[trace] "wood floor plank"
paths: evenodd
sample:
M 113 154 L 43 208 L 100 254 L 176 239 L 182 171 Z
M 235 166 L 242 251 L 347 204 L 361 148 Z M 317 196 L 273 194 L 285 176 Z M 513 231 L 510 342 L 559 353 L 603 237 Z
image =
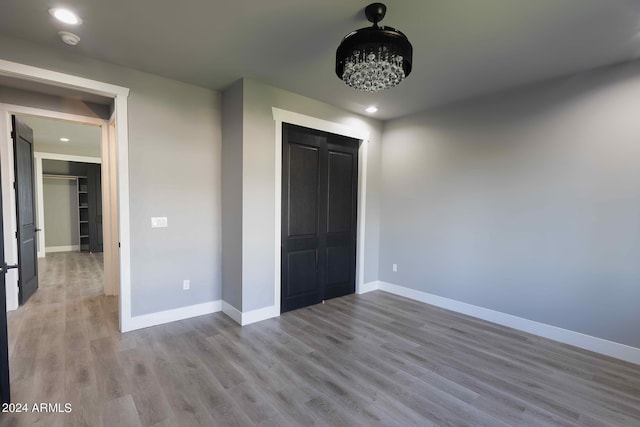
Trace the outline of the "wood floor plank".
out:
M 108 337 L 106 338 L 101 338 L 91 341 L 91 350 L 92 364 L 96 376 L 98 389 L 104 400 L 109 401 L 129 394 L 131 390 L 128 377 L 121 364 L 119 356 L 116 350 L 116 346 L 112 338 Z
M 105 404 L 102 416 L 104 427 L 116 426 L 129 427 L 141 427 L 134 401 L 131 395 L 126 395 L 109 401 Z
M 64 400 L 72 405 L 72 412 L 64 416 L 65 426 L 80 426 L 85 427 L 107 425 L 103 423 L 104 408 L 105 403 L 97 387 L 93 383 L 78 387 L 67 388 Z
M 156 393 L 160 386 L 152 366 L 152 359 L 144 347 L 139 347 L 131 349 L 119 352 L 119 356 L 122 367 L 128 378 L 132 397 L 136 407 L 141 425 L 145 427 L 158 423 L 172 416 L 172 412 L 165 398 L 163 393 Z

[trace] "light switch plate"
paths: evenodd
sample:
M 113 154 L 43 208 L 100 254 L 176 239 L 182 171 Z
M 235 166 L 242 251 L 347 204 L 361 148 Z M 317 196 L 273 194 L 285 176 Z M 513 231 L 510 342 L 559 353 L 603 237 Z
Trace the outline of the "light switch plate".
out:
M 151 220 L 151 227 L 154 228 L 164 228 L 168 227 L 168 224 L 167 217 L 152 217 Z

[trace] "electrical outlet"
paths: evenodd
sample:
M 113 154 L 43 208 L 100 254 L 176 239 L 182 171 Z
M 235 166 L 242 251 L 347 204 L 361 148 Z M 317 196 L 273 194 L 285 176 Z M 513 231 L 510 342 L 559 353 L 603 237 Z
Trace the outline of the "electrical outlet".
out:
M 186 279 L 184 280 L 183 281 L 183 290 L 189 290 L 190 288 L 190 280 Z
M 393 272 L 397 272 L 397 264 L 393 263 L 395 264 L 392 264 L 392 270 Z

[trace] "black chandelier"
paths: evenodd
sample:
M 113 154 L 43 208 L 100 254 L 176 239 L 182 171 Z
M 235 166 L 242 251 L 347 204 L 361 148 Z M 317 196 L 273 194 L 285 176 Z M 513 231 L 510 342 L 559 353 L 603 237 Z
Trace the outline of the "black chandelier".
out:
M 356 30 L 345 36 L 336 52 L 336 75 L 354 89 L 370 92 L 375 92 L 396 86 L 410 74 L 412 67 L 412 45 L 403 33 L 391 27 L 379 27 L 378 23 L 385 17 L 386 7 L 383 3 L 373 3 L 365 8 L 365 14 L 368 20 L 373 23 L 373 26 Z

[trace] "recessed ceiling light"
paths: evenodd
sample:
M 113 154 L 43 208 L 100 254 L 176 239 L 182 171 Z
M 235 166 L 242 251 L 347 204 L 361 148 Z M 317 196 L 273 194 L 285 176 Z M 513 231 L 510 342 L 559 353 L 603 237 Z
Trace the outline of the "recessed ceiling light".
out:
M 68 142 L 70 141 L 69 138 L 63 137 L 62 136 L 59 140 L 63 142 Z
M 378 110 L 379 109 L 375 106 L 371 106 L 367 108 L 366 109 L 365 111 L 372 114 L 377 112 Z
M 50 15 L 54 17 L 60 21 L 67 24 L 74 25 L 78 25 L 82 23 L 82 21 L 75 13 L 68 9 L 62 8 L 53 8 L 49 10 Z

